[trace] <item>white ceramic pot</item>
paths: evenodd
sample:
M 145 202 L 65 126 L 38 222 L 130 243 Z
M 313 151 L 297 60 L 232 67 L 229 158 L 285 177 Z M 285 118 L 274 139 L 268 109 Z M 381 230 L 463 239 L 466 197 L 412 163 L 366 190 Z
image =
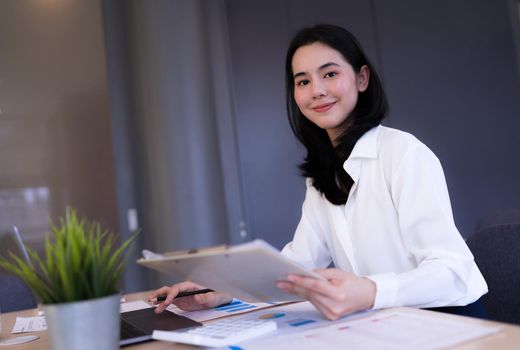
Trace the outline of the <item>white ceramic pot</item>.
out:
M 51 344 L 53 350 L 112 350 L 119 349 L 120 325 L 120 295 L 116 294 L 109 296 L 100 298 L 68 303 L 54 304 L 43 305 Z

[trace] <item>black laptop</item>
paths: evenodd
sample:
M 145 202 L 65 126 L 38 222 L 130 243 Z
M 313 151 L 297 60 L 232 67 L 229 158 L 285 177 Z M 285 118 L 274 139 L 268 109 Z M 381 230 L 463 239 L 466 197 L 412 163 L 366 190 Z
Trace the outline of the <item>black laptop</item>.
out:
M 174 330 L 196 326 L 201 326 L 202 324 L 188 318 L 181 316 L 169 311 L 165 311 L 160 314 L 156 314 L 153 307 L 139 310 L 121 313 L 121 321 L 120 346 L 123 346 L 151 340 L 152 336 L 153 330 Z

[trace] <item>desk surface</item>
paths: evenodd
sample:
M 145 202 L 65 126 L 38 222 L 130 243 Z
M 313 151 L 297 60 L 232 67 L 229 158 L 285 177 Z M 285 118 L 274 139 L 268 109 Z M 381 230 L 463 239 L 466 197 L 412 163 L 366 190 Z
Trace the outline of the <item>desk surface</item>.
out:
M 466 317 L 458 316 L 423 310 L 408 308 L 400 308 L 399 310 L 413 313 L 435 315 L 441 319 L 461 319 L 474 324 L 499 326 L 503 329 L 500 333 L 472 341 L 450 348 L 456 350 L 479 350 L 487 349 L 491 350 L 502 349 L 520 349 L 520 326 L 518 326 Z M 194 347 L 186 346 L 160 341 L 153 341 L 131 346 L 124 347 L 125 350 L 148 350 L 197 349 Z M 36 309 L 2 314 L 2 338 L 7 337 L 13 337 L 18 335 L 9 334 L 13 326 L 17 316 L 23 316 L 28 317 L 36 315 Z M 50 349 L 50 344 L 48 339 L 47 332 L 35 332 L 41 339 L 22 345 L 2 346 L 0 349 L 27 350 L 25 349 L 38 350 L 46 350 Z M 148 293 L 135 293 L 126 296 L 127 301 L 140 300 L 144 300 Z M 379 311 L 382 313 L 391 312 L 392 309 Z

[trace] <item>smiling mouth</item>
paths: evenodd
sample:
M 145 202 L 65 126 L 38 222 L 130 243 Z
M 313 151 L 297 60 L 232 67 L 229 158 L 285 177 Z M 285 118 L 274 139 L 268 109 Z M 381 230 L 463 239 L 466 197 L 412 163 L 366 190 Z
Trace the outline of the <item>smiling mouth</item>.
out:
M 325 112 L 332 108 L 334 106 L 335 102 L 330 103 L 324 104 L 311 108 L 316 112 Z

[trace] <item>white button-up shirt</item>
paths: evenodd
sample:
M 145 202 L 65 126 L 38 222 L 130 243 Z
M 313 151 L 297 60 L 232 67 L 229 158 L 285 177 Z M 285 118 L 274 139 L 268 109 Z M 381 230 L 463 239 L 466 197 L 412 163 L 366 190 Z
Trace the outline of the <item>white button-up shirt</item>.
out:
M 454 223 L 445 177 L 439 160 L 427 147 L 410 134 L 383 126 L 379 126 L 370 130 L 359 139 L 350 156 L 344 164 L 344 168 L 354 181 L 346 205 L 333 205 L 312 186 L 312 179 L 307 179 L 307 190 L 302 209 L 302 216 L 292 241 L 286 245 L 282 252 L 286 256 L 310 268 L 325 268 L 333 261 L 336 267 L 372 279 L 377 287 L 374 309 L 399 306 L 432 307 L 465 305 L 474 301 L 487 292 L 487 285 L 470 252 Z

